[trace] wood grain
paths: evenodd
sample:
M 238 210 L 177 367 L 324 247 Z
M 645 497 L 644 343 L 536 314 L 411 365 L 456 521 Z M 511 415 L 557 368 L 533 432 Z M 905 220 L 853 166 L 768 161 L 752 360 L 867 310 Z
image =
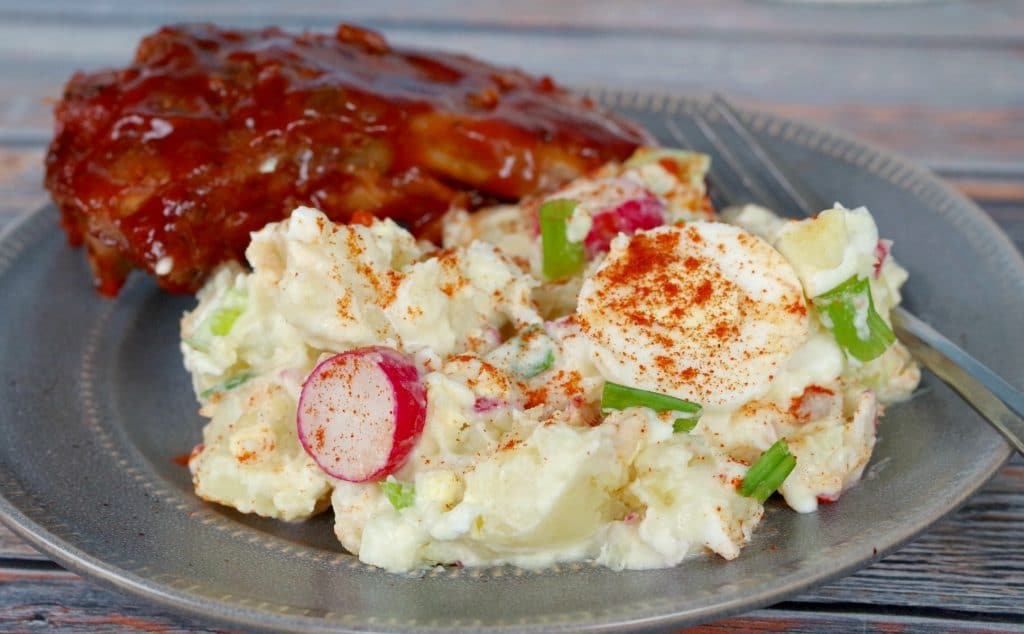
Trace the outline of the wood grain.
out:
M 413 24 L 472 29 L 538 29 L 562 33 L 593 30 L 663 32 L 695 37 L 743 33 L 790 38 L 795 35 L 825 39 L 913 42 L 940 39 L 942 43 L 961 45 L 1011 45 L 1024 39 L 1024 7 L 1013 0 L 933 3 L 923 11 L 916 3 L 868 6 L 816 3 L 783 6 L 776 2 L 750 2 L 746 0 L 652 0 L 624 3 L 614 0 L 571 0 L 555 3 L 538 0 L 478 0 L 470 4 L 457 0 L 394 0 L 370 3 L 353 0 L 311 0 L 286 6 L 276 0 L 248 0 L 243 6 L 229 0 L 180 0 L 172 4 L 157 0 L 136 0 L 131 3 L 84 3 L 77 0 L 55 0 L 0 7 L 0 19 L 11 20 L 74 22 L 92 25 L 114 22 L 154 25 L 175 21 L 216 21 L 255 25 L 278 24 L 299 27 L 335 23 L 340 20 L 379 24 Z
M 4 584 L 0 596 L 0 631 L 21 631 L 56 630 L 66 632 L 159 632 L 163 633 L 192 632 L 219 632 L 224 630 L 212 629 L 207 625 L 132 599 L 86 582 L 71 574 L 60 570 L 0 569 L 0 583 Z
M 756 611 L 750 614 L 684 630 L 685 634 L 718 634 L 724 632 L 735 634 L 749 634 L 785 632 L 791 634 L 818 633 L 825 632 L 832 634 L 891 634 L 895 632 L 911 632 L 922 634 L 1005 632 L 1020 632 L 1018 625 L 997 623 L 969 619 L 959 619 L 941 616 L 879 614 L 868 612 L 809 612 L 792 609 L 791 604 L 782 604 L 778 608 Z
M 23 540 L 12 532 L 7 527 L 0 524 L 0 570 L 2 570 L 4 562 L 10 560 L 47 560 L 48 558 L 30 546 Z
M 66 632 L 225 632 L 202 621 L 171 614 L 157 607 L 93 585 L 63 571 L 41 570 L 0 570 L 0 583 L 10 584 L 0 595 L 0 631 L 26 631 L 55 629 Z M 836 610 L 795 602 L 787 602 L 771 608 L 685 630 L 687 634 L 786 632 L 798 633 L 827 631 L 842 634 L 873 632 L 913 631 L 928 634 L 950 632 L 1010 632 L 1019 630 L 1015 624 L 989 621 L 967 614 L 958 614 L 952 610 L 932 611 L 870 611 L 861 606 L 845 605 Z
M 465 51 L 493 61 L 551 75 L 570 85 L 607 85 L 699 93 L 716 90 L 767 110 L 834 126 L 886 145 L 926 164 L 971 162 L 1019 167 L 1024 151 L 1024 102 L 1018 78 L 1024 49 L 1024 28 L 1012 33 L 1008 26 L 1021 23 L 1021 4 L 994 2 L 977 11 L 935 11 L 933 20 L 912 20 L 910 9 L 858 12 L 764 5 L 729 30 L 730 10 L 705 2 L 668 12 L 661 3 L 646 3 L 631 11 L 607 2 L 587 11 L 580 4 L 545 11 L 540 3 L 521 3 L 522 11 L 487 12 L 483 9 L 444 13 L 420 3 L 406 2 L 380 6 L 354 6 L 332 12 L 324 4 L 308 7 L 282 22 L 295 28 L 329 28 L 342 16 L 379 25 L 395 43 Z M 66 15 L 52 5 L 21 7 L 0 24 L 0 58 L 7 81 L 0 85 L 0 142 L 44 142 L 50 135 L 51 118 L 45 100 L 56 98 L 72 71 L 127 63 L 140 37 L 164 21 L 214 18 L 237 24 L 278 22 L 271 13 L 251 16 L 221 2 L 210 8 L 189 2 L 172 10 L 153 3 L 123 14 L 119 9 L 74 9 L 69 1 Z M 948 36 L 958 22 L 974 40 L 962 41 Z M 83 29 L 75 15 L 92 20 Z M 568 27 L 577 18 L 585 27 Z M 431 15 L 457 16 L 442 21 Z

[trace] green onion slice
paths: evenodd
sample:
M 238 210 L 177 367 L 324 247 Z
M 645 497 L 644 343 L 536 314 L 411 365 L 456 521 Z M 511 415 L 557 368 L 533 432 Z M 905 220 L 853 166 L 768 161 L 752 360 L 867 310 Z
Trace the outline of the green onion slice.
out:
M 851 356 L 862 362 L 870 361 L 882 355 L 896 339 L 892 330 L 875 310 L 868 278 L 853 276 L 835 288 L 813 299 L 814 306 L 823 317 L 823 322 L 830 329 L 839 345 Z
M 415 489 L 414 484 L 410 483 L 399 482 L 394 480 L 387 480 L 379 483 L 382 490 L 389 501 L 396 510 L 400 510 L 412 506 L 415 500 Z
M 555 360 L 555 351 L 553 343 L 550 338 L 541 326 L 534 324 L 527 328 L 515 338 L 516 344 L 516 356 L 511 369 L 524 378 L 532 378 L 551 368 Z
M 244 312 L 247 302 L 247 297 L 245 293 L 236 289 L 232 289 L 225 294 L 223 303 L 209 318 L 209 329 L 212 334 L 218 336 L 226 336 L 231 330 L 238 317 Z
M 229 391 L 243 384 L 253 377 L 249 372 L 244 372 L 229 378 L 220 384 L 213 386 L 201 392 L 199 396 L 203 399 L 208 399 L 214 394 Z
M 779 488 L 796 466 L 796 457 L 791 454 L 786 441 L 780 439 L 769 448 L 748 470 L 738 490 L 741 495 L 753 498 L 763 503 Z
M 694 416 L 690 417 L 681 417 L 676 419 L 673 423 L 673 433 L 687 433 L 693 430 L 699 421 L 699 416 Z
M 602 411 L 619 410 L 631 407 L 646 407 L 660 413 L 665 412 L 676 412 L 684 415 L 675 420 L 673 424 L 673 432 L 689 432 L 696 426 L 703 408 L 698 404 L 659 393 L 633 388 L 610 382 L 606 382 L 603 389 L 601 403 Z
M 202 352 L 207 352 L 214 337 L 222 337 L 229 334 L 240 315 L 245 311 L 248 299 L 245 291 L 233 287 L 225 293 L 220 303 L 195 329 L 192 336 L 184 341 L 192 347 Z
M 546 202 L 539 208 L 542 248 L 542 269 L 544 277 L 549 280 L 556 280 L 571 277 L 584 269 L 586 262 L 584 243 L 570 241 L 567 236 L 567 224 L 577 204 L 575 200 L 557 199 Z
M 533 355 L 529 360 L 516 366 L 517 373 L 524 378 L 532 378 L 550 369 L 554 363 L 555 357 L 554 351 L 551 347 L 542 352 L 542 356 Z

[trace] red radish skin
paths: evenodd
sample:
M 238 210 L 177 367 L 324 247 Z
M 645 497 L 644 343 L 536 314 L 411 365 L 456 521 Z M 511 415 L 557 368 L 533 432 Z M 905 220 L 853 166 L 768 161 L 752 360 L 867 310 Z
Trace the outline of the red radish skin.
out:
M 381 479 L 399 469 L 417 444 L 425 423 L 427 404 L 426 390 L 417 368 L 409 358 L 394 349 L 376 346 L 356 349 L 335 355 L 321 362 L 306 379 L 299 400 L 297 416 L 297 431 L 302 446 L 324 472 L 336 478 L 353 482 L 367 482 Z
M 881 239 L 877 242 L 875 251 L 874 276 L 877 280 L 880 276 L 881 270 L 891 250 L 892 245 L 892 241 L 884 239 Z
M 665 207 L 661 200 L 653 195 L 628 200 L 615 207 L 595 213 L 592 217 L 592 227 L 585 239 L 584 243 L 589 256 L 608 251 L 611 241 L 620 233 L 630 235 L 642 230 L 652 229 L 665 223 Z
M 493 397 L 477 397 L 474 403 L 474 411 L 477 413 L 486 414 L 498 409 L 508 407 L 508 404 L 505 400 Z

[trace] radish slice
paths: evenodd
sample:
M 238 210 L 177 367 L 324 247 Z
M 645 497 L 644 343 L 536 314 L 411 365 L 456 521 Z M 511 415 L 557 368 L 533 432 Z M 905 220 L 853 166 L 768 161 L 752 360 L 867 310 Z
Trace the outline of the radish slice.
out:
M 881 239 L 877 243 L 875 251 L 874 276 L 877 280 L 880 276 L 881 270 L 891 250 L 893 242 L 891 240 Z
M 592 217 L 592 227 L 584 241 L 589 256 L 608 251 L 610 243 L 619 233 L 631 235 L 641 230 L 652 229 L 665 223 L 665 207 L 661 200 L 651 194 L 643 197 L 628 200 L 613 208 L 597 212 Z
M 418 441 L 425 423 L 427 403 L 426 391 L 415 365 L 404 355 L 388 347 L 366 347 L 345 352 L 326 359 L 315 368 L 304 383 L 298 404 L 297 429 L 302 447 L 327 474 L 346 481 L 363 482 L 381 479 L 394 472 L 402 465 Z

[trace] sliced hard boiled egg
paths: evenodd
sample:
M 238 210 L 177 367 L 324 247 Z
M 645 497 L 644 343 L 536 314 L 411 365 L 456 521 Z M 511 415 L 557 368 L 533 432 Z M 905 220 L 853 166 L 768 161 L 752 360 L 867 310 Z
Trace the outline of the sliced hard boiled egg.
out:
M 590 343 L 592 359 L 607 381 L 662 393 L 710 407 L 733 407 L 764 394 L 782 362 L 808 338 L 807 309 L 801 285 L 791 265 L 767 242 L 741 229 L 727 224 L 697 222 L 684 227 L 670 226 L 616 238 L 606 259 L 582 288 L 577 309 L 581 327 Z

